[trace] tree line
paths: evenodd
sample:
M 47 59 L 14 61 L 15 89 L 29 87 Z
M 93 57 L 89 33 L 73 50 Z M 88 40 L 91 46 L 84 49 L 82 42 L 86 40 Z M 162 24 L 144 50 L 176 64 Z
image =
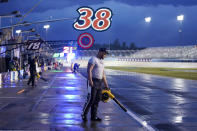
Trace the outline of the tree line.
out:
M 127 42 L 122 42 L 122 43 L 118 40 L 120 39 L 116 39 L 115 41 L 111 43 L 107 43 L 106 45 L 106 43 L 102 44 L 98 43 L 94 43 L 94 45 L 89 49 L 92 50 L 97 50 L 102 47 L 104 47 L 111 50 L 137 50 L 144 49 L 144 47 L 137 47 L 134 42 L 132 42 L 129 44 L 125 43 Z

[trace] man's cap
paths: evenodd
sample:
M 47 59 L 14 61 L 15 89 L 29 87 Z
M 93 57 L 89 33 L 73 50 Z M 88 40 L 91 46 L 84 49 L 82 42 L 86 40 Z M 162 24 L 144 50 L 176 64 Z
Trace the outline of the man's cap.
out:
M 100 47 L 99 52 L 106 52 L 104 53 L 109 54 L 107 50 L 105 49 L 107 48 L 101 48 Z

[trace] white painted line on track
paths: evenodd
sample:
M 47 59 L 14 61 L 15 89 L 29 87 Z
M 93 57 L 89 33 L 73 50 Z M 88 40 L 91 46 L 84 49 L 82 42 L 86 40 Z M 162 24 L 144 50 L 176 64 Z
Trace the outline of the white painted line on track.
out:
M 0 111 L 11 103 L 10 101 L 9 103 L 5 104 L 1 107 L 0 106 Z
M 36 103 L 31 110 L 32 111 L 34 111 L 35 110 L 42 100 L 44 96 L 47 92 L 50 87 L 51 87 L 55 80 L 57 76 L 56 74 L 55 76 L 51 82 L 50 83 L 48 88 L 42 93 L 40 97 L 36 102 Z
M 143 120 L 133 112 L 132 111 L 127 109 L 127 114 L 133 118 L 143 126 L 146 130 L 151 131 L 155 131 L 155 129 L 145 121 Z

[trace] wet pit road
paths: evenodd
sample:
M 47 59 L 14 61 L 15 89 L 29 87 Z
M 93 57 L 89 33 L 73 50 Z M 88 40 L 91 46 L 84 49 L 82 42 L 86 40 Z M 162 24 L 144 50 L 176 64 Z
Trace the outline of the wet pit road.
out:
M 103 103 L 101 102 L 99 105 L 100 111 L 99 109 L 98 114 L 103 120 L 99 122 L 90 121 L 90 116 L 88 116 L 88 122 L 82 122 L 81 117 L 82 109 L 86 99 L 87 93 L 86 83 L 86 79 L 79 74 L 74 74 L 67 70 L 65 71 L 52 71 L 44 74 L 44 78 L 48 79 L 47 83 L 46 81 L 38 80 L 36 88 L 27 85 L 27 79 L 22 81 L 12 82 L 7 81 L 2 85 L 0 87 L 0 130 L 13 130 L 28 131 L 33 130 L 56 131 L 121 131 L 126 131 L 130 130 L 139 131 L 144 131 L 145 129 L 136 121 L 118 107 L 113 102 Z
M 192 131 L 197 130 L 197 87 L 197 81 L 176 78 L 156 76 L 157 75 L 151 75 L 135 73 L 131 73 L 122 71 L 115 71 L 107 69 L 105 70 L 107 77 L 108 82 L 112 92 L 115 96 L 125 107 L 133 112 L 140 117 L 140 118 L 148 123 L 158 130 L 182 131 Z M 86 77 L 86 69 L 79 69 L 81 74 Z
M 49 130 L 53 131 L 57 130 L 61 131 L 68 130 L 80 130 L 84 128 L 81 125 L 82 121 L 80 116 L 81 110 L 81 105 L 85 102 L 80 98 L 85 96 L 77 93 L 82 93 L 86 90 L 80 90 L 79 82 L 81 86 L 84 82 L 77 78 L 73 73 L 66 73 L 52 72 L 46 74 L 45 78 L 49 80 L 47 82 L 40 80 L 37 82 L 37 86 L 33 89 L 31 86 L 27 86 L 27 80 L 24 80 L 17 83 L 12 83 L 8 82 L 1 86 L 0 91 L 0 130 Z

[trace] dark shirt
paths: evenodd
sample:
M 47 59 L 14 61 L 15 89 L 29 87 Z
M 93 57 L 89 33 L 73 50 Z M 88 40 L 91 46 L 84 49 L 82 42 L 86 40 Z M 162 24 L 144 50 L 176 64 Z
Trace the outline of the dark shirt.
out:
M 35 60 L 31 60 L 29 64 L 30 64 L 30 69 L 29 67 L 30 72 L 36 72 L 36 67 Z

